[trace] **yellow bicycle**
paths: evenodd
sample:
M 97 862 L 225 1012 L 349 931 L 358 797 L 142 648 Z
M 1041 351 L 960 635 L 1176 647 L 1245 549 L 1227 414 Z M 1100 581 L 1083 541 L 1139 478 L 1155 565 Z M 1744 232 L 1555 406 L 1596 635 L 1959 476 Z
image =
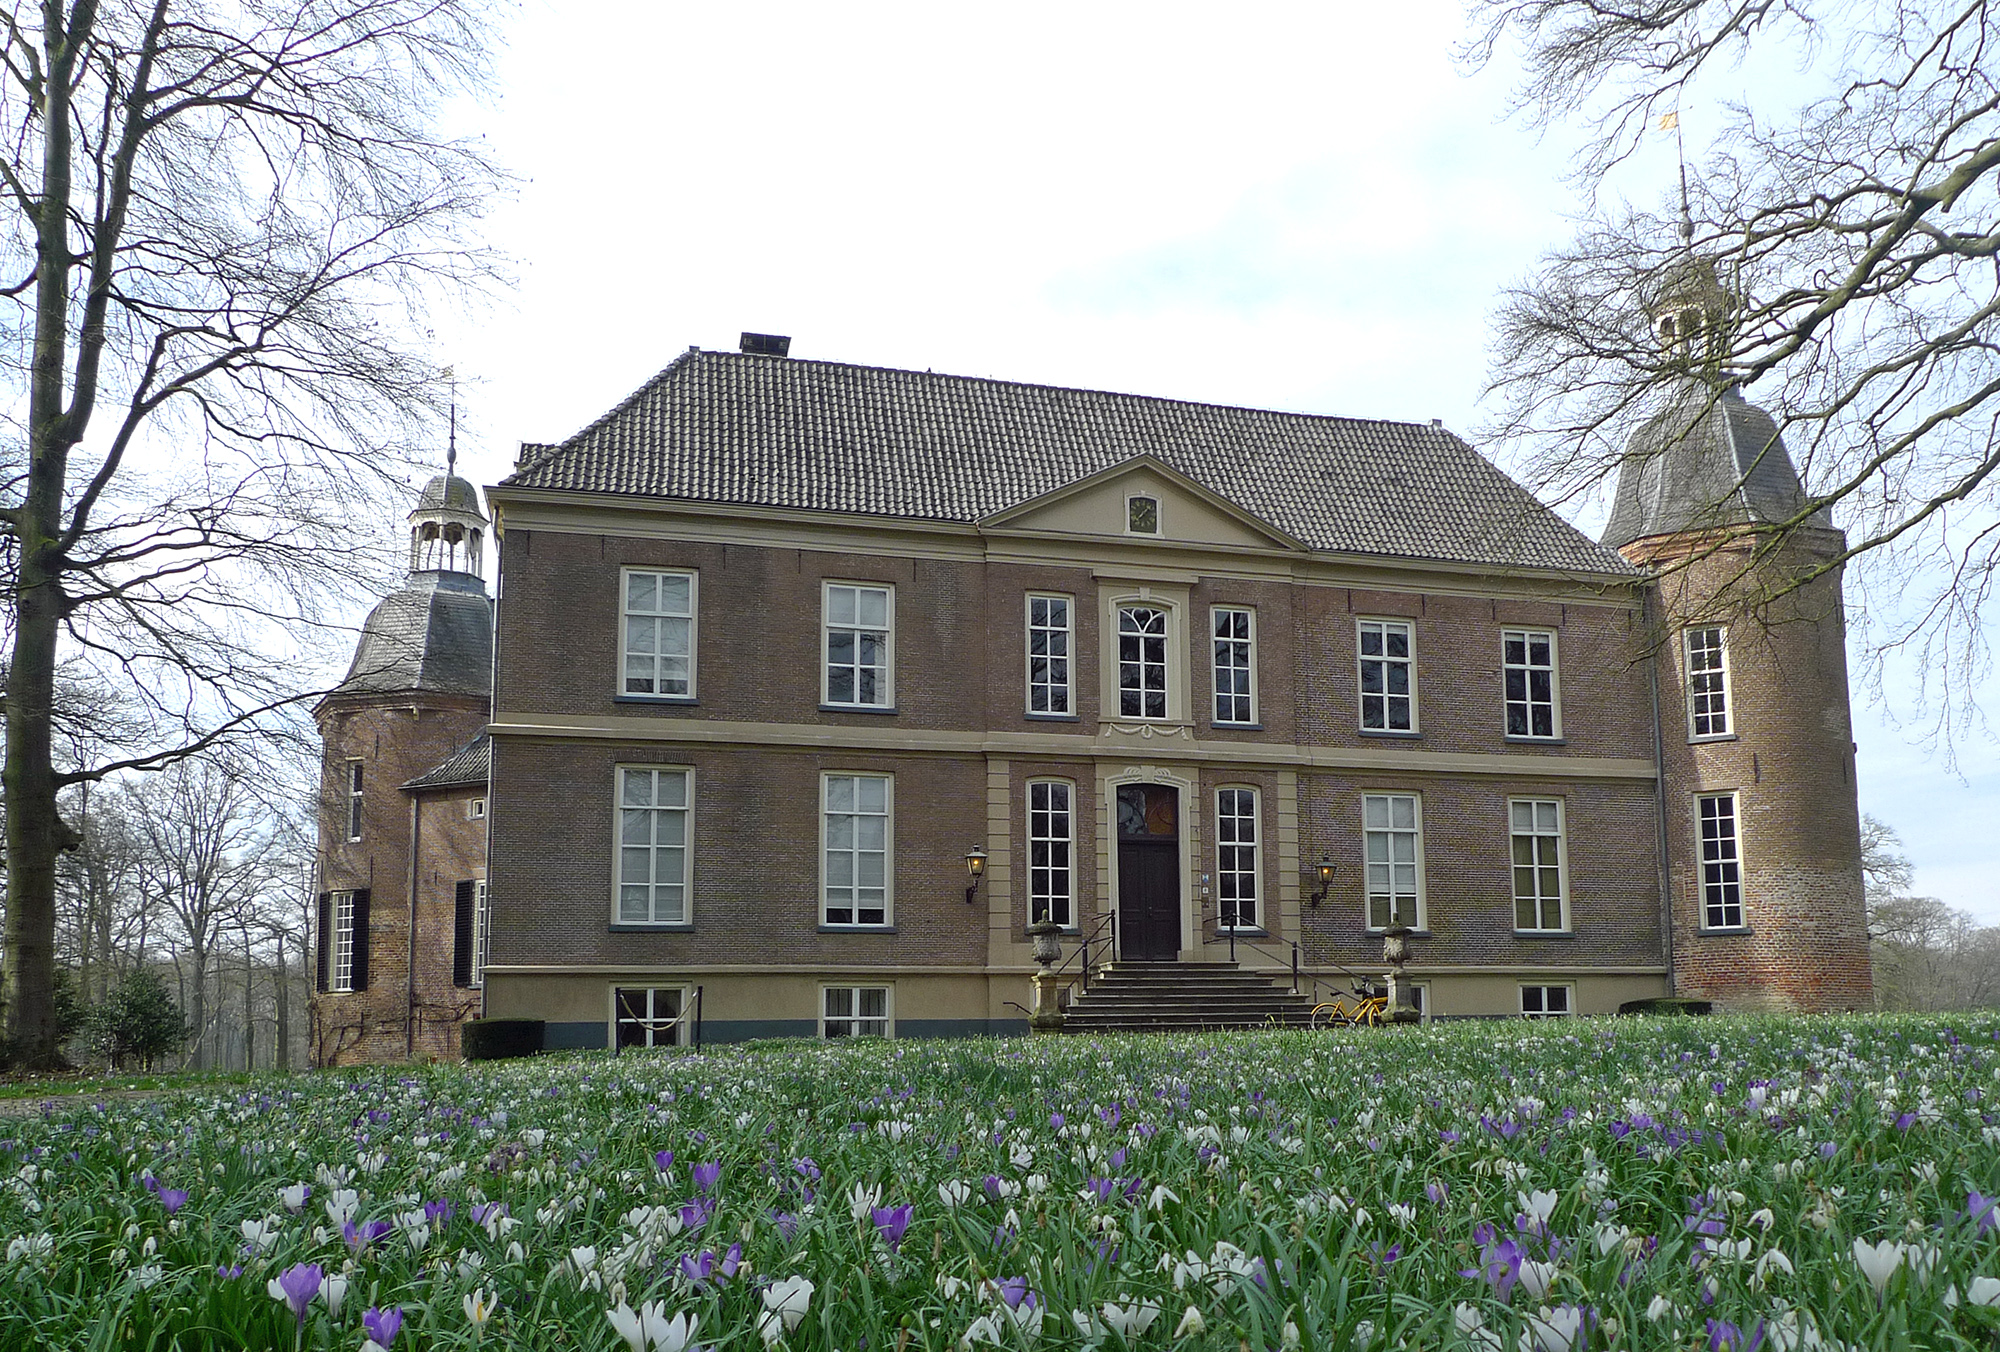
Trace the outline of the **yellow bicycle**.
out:
M 1311 1014 L 1311 1027 L 1316 1028 L 1378 1026 L 1387 1010 L 1387 994 L 1357 991 L 1354 1003 L 1350 1004 L 1339 997 L 1316 1005 Z

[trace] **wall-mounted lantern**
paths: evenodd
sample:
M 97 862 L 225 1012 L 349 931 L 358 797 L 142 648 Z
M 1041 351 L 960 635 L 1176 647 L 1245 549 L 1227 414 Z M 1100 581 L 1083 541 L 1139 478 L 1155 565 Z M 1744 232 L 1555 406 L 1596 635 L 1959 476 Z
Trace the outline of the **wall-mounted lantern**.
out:
M 969 882 L 965 894 L 967 905 L 972 903 L 983 876 L 988 856 L 984 849 L 976 845 L 964 856 Z
M 1334 873 L 1334 865 L 1326 854 L 1322 852 L 1322 856 L 1315 868 L 1318 887 L 1309 900 L 1309 905 L 1318 906 L 1327 895 Z

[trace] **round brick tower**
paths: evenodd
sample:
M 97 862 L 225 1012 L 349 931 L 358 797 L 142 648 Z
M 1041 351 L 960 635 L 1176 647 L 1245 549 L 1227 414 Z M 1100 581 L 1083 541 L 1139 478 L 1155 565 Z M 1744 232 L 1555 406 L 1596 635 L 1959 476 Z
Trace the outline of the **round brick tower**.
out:
M 1625 456 L 1604 541 L 1657 578 L 1652 619 L 1663 774 L 1662 822 L 1675 993 L 1732 1008 L 1840 1010 L 1872 1006 L 1839 559 L 1846 541 L 1824 509 L 1813 511 L 1772 417 L 1743 398 L 1718 359 L 1734 301 L 1700 260 L 1681 267 L 1654 299 L 1654 328 L 1683 374 L 1669 406 L 1635 433 Z
M 449 471 L 430 480 L 409 516 L 410 548 L 408 578 L 369 613 L 346 678 L 315 709 L 324 749 L 311 1029 L 314 1062 L 323 1065 L 457 1055 L 458 1025 L 478 1007 L 469 970 L 467 897 L 483 896 L 486 783 L 484 729 L 490 717 L 492 612 L 480 568 L 487 523 L 474 485 Z

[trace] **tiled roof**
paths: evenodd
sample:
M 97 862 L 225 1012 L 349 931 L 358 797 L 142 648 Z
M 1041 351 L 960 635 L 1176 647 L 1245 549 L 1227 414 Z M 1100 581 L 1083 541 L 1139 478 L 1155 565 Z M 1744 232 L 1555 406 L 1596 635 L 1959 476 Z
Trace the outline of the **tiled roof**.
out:
M 608 414 L 557 446 L 528 445 L 503 485 L 971 523 L 1147 453 L 1316 550 L 1594 573 L 1631 574 L 1622 558 L 1570 526 L 1453 434 L 1430 426 L 1208 405 L 1167 399 L 835 363 L 691 349 Z
M 490 740 L 487 733 L 482 732 L 465 746 L 460 748 L 438 766 L 400 786 L 406 790 L 412 790 L 487 784 L 489 778 L 490 758 Z
M 481 578 L 465 573 L 429 570 L 412 573 L 403 586 L 379 603 L 365 621 L 350 670 L 334 694 L 377 694 L 417 691 L 470 695 L 491 694 L 492 612 Z
M 1602 543 L 1618 548 L 1639 539 L 1711 527 L 1791 520 L 1806 505 L 1806 496 L 1772 417 L 1731 387 L 1718 396 L 1710 387 L 1690 381 L 1676 396 L 1671 406 L 1647 421 L 1631 438 Z M 1823 510 L 1809 519 L 1812 525 L 1832 529 L 1831 516 Z

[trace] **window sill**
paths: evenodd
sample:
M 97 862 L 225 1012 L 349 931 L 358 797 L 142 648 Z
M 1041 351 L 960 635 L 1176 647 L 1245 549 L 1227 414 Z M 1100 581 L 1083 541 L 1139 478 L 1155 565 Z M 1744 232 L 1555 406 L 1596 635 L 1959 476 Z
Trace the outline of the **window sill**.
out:
M 853 705 L 821 703 L 818 707 L 821 712 L 870 714 L 881 715 L 896 715 L 899 711 L 895 706 L 871 705 Z
M 1714 928 L 1703 927 L 1698 929 L 1698 935 L 1704 937 L 1746 937 L 1755 933 L 1750 926 L 1746 926 Z
M 613 922 L 607 926 L 610 933 L 640 933 L 651 932 L 684 933 L 693 932 L 695 926 L 690 922 Z
M 1023 716 L 1030 721 L 1045 722 L 1079 723 L 1081 720 L 1079 715 L 1069 714 L 1034 712 L 1027 712 Z
M 1396 740 L 1418 740 L 1422 735 L 1420 730 L 1386 730 L 1362 728 L 1358 730 L 1359 735 L 1365 738 L 1376 738 Z
M 1271 938 L 1269 930 L 1261 927 L 1250 928 L 1246 927 L 1228 927 L 1219 925 L 1213 930 L 1218 939 L 1226 939 L 1232 936 L 1241 939 Z
M 1212 730 L 1219 731 L 1233 731 L 1260 732 L 1266 730 L 1260 722 L 1246 723 L 1222 722 L 1214 722 L 1210 725 Z
M 1734 732 L 1716 735 L 1700 736 L 1690 736 L 1688 740 L 1690 745 L 1696 745 L 1714 743 L 1738 741 L 1740 736 Z
M 613 704 L 640 705 L 658 705 L 688 707 L 698 707 L 699 699 L 693 696 L 651 695 L 624 693 L 613 696 Z
M 1509 743 L 1532 745 L 1562 746 L 1568 744 L 1565 736 L 1540 736 L 1509 734 L 1504 734 L 1504 740 Z
M 1573 940 L 1577 937 L 1573 930 L 1550 931 L 1534 930 L 1524 930 L 1517 928 L 1513 931 L 1513 937 L 1520 939 L 1550 939 Z
M 1407 937 L 1414 939 L 1429 939 L 1434 937 L 1433 933 L 1427 928 L 1413 928 Z M 1387 933 L 1386 928 L 1367 927 L 1363 933 L 1373 936 L 1381 936 Z
M 881 925 L 859 924 L 820 924 L 817 928 L 818 933 L 896 934 L 898 928 L 893 924 Z

